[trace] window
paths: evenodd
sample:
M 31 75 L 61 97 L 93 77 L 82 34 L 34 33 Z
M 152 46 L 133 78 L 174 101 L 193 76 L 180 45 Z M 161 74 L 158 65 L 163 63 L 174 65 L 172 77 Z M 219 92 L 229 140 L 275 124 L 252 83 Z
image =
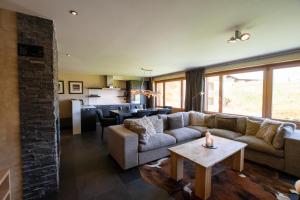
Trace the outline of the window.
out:
M 263 117 L 284 120 L 293 121 L 300 125 L 300 106 L 299 102 L 300 98 L 300 61 L 293 61 L 284 63 L 262 66 L 250 69 L 243 69 L 224 71 L 218 73 L 206 74 L 205 97 L 205 111 L 211 112 L 215 112 Z
M 272 104 L 272 118 L 278 119 L 295 120 L 300 121 L 300 102 L 299 104 L 300 98 L 300 67 L 293 67 L 291 68 L 281 68 L 273 70 L 273 81 Z
M 257 116 L 262 117 L 263 89 L 263 71 L 256 71 L 254 72 L 250 72 L 233 74 L 223 75 L 223 87 L 222 112 L 224 113 L 239 114 L 251 116 Z
M 206 98 L 206 102 L 205 106 L 207 111 L 216 112 L 220 111 L 219 110 L 219 76 L 213 76 L 211 77 L 207 77 L 206 80 L 206 84 L 207 90 L 206 88 L 207 93 Z
M 185 95 L 185 85 L 186 83 L 184 79 L 176 79 L 172 80 L 169 80 L 156 82 L 156 90 L 159 94 L 156 98 L 156 106 L 162 107 L 163 106 L 172 106 L 173 108 L 184 109 Z
M 179 81 L 175 81 L 165 82 L 165 105 L 167 106 L 171 106 L 175 108 L 181 108 L 181 80 L 177 80 Z
M 157 83 L 156 88 L 157 93 L 158 91 L 158 95 L 156 99 L 156 105 L 158 106 L 162 106 L 164 105 L 163 101 L 163 97 L 164 93 L 163 83 L 161 82 L 162 83 Z

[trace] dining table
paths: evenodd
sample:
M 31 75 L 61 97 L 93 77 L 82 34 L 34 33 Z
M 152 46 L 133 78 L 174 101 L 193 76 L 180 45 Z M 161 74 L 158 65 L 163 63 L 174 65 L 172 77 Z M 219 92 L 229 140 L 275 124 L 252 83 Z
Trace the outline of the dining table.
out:
M 112 117 L 116 117 L 118 124 L 122 124 L 125 119 L 130 118 L 136 117 L 136 114 L 139 112 L 146 111 L 150 114 L 148 115 L 154 115 L 160 112 L 165 111 L 167 112 L 165 113 L 170 113 L 171 111 L 171 109 L 167 108 L 148 108 L 144 109 L 131 109 L 125 110 L 110 110 L 110 114 Z

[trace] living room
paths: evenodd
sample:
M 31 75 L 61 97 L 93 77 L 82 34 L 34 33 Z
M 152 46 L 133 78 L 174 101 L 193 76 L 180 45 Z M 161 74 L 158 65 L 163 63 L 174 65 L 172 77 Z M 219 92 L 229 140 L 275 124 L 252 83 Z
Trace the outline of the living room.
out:
M 130 0 L 98 1 L 0 0 L 0 75 L 2 95 L 0 113 L 0 199 L 8 200 L 31 199 L 189 199 L 299 199 L 300 187 L 300 70 L 300 43 L 299 12 L 300 4 L 298 0 L 246 1 L 242 0 L 224 1 L 196 1 L 164 0 L 158 1 Z

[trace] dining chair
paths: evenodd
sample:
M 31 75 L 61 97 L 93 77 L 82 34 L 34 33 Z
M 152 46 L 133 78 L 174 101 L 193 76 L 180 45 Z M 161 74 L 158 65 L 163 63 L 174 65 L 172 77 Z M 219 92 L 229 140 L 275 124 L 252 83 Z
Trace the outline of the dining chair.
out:
M 169 114 L 170 110 L 168 109 L 159 109 L 158 112 L 158 114 Z
M 137 113 L 136 113 L 132 116 L 135 118 L 141 118 L 145 116 L 150 116 L 150 113 L 152 113 L 148 110 L 138 110 Z
M 168 112 L 165 114 L 171 114 L 172 112 L 172 106 L 164 106 L 162 107 L 168 109 Z
M 104 128 L 112 125 L 116 125 L 117 124 L 116 119 L 116 118 L 109 117 L 105 117 L 104 118 L 103 113 L 101 109 L 96 109 L 96 114 L 101 126 L 101 140 L 103 143 L 104 132 Z

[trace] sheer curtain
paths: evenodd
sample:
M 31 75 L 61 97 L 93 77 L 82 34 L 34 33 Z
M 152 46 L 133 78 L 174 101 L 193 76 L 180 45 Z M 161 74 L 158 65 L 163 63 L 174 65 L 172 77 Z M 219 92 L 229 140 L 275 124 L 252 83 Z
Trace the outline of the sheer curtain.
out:
M 204 75 L 204 68 L 194 70 L 186 71 L 185 76 L 186 74 L 186 86 L 185 107 L 186 111 L 194 110 L 197 111 L 203 112 L 204 104 L 204 90 L 205 86 Z

